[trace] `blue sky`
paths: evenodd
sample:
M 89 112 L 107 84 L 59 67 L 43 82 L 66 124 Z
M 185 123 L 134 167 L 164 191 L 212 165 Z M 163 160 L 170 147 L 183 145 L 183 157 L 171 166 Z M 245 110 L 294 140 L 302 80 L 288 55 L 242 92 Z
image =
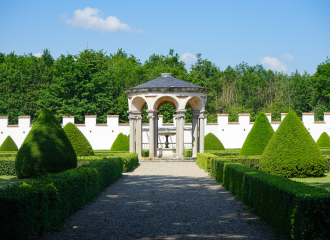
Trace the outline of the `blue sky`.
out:
M 189 66 L 196 60 L 195 54 L 201 53 L 203 58 L 211 61 L 223 70 L 229 65 L 234 66 L 244 61 L 250 65 L 262 64 L 267 68 L 289 74 L 297 69 L 301 74 L 305 71 L 311 74 L 315 73 L 318 64 L 325 61 L 330 54 L 330 1 L 303 1 L 243 1 L 207 1 L 182 0 L 170 1 L 145 1 L 141 0 L 129 1 L 82 1 L 67 0 L 47 1 L 26 1 L 2 0 L 0 11 L 0 52 L 7 54 L 14 52 L 19 55 L 26 53 L 39 54 L 45 49 L 49 49 L 53 57 L 57 58 L 62 54 L 77 54 L 85 49 L 88 41 L 89 49 L 98 50 L 102 49 L 108 53 L 114 53 L 121 48 L 128 54 L 132 54 L 143 62 L 153 53 L 167 55 L 170 49 L 174 49 Z

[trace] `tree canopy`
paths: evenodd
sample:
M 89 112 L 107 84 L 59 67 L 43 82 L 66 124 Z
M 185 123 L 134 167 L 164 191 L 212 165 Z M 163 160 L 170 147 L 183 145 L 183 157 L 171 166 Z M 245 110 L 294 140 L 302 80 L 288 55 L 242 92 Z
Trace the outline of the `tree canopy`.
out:
M 273 120 L 280 120 L 280 112 L 295 111 L 300 117 L 302 112 L 315 112 L 316 120 L 323 120 L 323 111 L 330 111 L 330 58 L 318 65 L 314 76 L 306 73 L 301 74 L 297 71 L 291 75 L 264 69 L 262 65 L 251 66 L 244 62 L 240 63 L 234 67 L 230 66 L 223 70 L 207 59 L 202 58 L 202 54 L 197 54 L 197 62 L 187 70 L 184 62 L 180 61 L 179 55 L 170 49 L 168 56 L 153 54 L 143 63 L 136 57 L 120 49 L 115 53 L 108 54 L 102 51 L 84 50 L 76 55 L 67 54 L 54 59 L 49 50 L 45 48 L 42 57 L 38 58 L 30 54 L 21 55 L 0 53 L 0 115 L 9 116 L 9 123 L 17 123 L 17 116 L 27 115 L 31 116 L 32 123 L 36 120 L 42 109 L 47 108 L 59 119 L 64 115 L 74 115 L 77 123 L 83 123 L 85 115 L 97 115 L 97 121 L 101 123 L 106 122 L 106 115 L 119 115 L 120 122 L 128 122 L 127 115 L 127 96 L 123 90 L 145 83 L 158 77 L 164 72 L 171 72 L 175 77 L 194 84 L 208 88 L 206 109 L 208 113 L 208 122 L 216 122 L 216 113 L 229 113 L 229 121 L 238 121 L 238 113 L 250 113 L 251 121 L 254 121 L 259 112 L 271 112 Z M 166 122 L 171 122 L 174 110 L 171 105 L 164 105 L 160 110 Z M 190 122 L 191 118 L 188 105 L 186 122 Z M 144 122 L 149 121 L 145 117 Z

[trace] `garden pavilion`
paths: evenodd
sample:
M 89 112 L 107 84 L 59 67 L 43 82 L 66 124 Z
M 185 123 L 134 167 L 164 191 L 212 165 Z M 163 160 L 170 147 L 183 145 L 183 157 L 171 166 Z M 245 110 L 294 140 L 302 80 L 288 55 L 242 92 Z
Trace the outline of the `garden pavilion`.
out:
M 176 149 L 175 154 L 178 159 L 184 159 L 184 137 L 185 107 L 188 103 L 192 110 L 192 159 L 197 157 L 198 146 L 197 142 L 199 136 L 199 152 L 204 153 L 205 117 L 206 94 L 208 91 L 206 88 L 200 87 L 173 77 L 171 73 L 162 73 L 160 77 L 138 86 L 126 90 L 125 93 L 128 94 L 130 133 L 130 152 L 134 152 L 138 153 L 139 158 L 142 158 L 142 117 L 144 104 L 147 104 L 147 110 L 149 121 L 149 158 L 153 159 L 157 158 L 158 120 L 158 115 L 159 109 L 163 104 L 168 103 L 175 107 L 176 133 Z

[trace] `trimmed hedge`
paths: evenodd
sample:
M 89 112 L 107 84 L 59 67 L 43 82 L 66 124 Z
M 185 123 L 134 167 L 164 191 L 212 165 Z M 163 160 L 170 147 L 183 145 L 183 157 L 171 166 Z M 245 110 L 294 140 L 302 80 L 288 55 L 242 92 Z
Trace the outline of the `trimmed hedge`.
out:
M 219 157 L 213 154 L 207 153 L 197 153 L 197 165 L 201 168 L 209 172 L 210 170 L 210 161 L 212 158 L 216 158 Z
M 244 166 L 240 164 L 224 161 L 220 158 L 211 158 L 212 176 L 234 194 L 239 199 L 280 230 L 289 238 L 296 239 L 328 239 L 330 232 L 329 224 L 330 220 L 330 193 L 324 189 L 320 188 L 316 188 L 308 185 L 278 176 L 271 175 L 256 169 Z
M 187 157 L 192 157 L 192 149 L 184 149 L 184 156 Z
M 325 132 L 323 132 L 318 139 L 316 143 L 318 147 L 323 148 L 329 148 L 330 146 L 330 139 L 329 135 Z
M 225 156 L 238 156 L 240 151 L 241 150 L 233 150 L 230 149 L 226 150 L 208 150 L 204 152 L 207 153 L 208 153 L 216 155 L 220 157 Z
M 219 139 L 213 134 L 212 133 L 208 133 L 204 138 L 204 150 L 223 150 L 225 149 L 223 145 Z
M 108 158 L 84 165 L 78 168 L 69 170 L 56 174 L 49 174 L 41 177 L 0 191 L 0 225 L 1 239 L 33 239 L 48 231 L 58 230 L 64 223 L 67 218 L 73 213 L 95 198 L 106 187 L 117 180 L 121 176 L 123 168 L 123 161 L 118 157 L 113 159 Z
M 125 135 L 121 133 L 119 133 L 117 137 L 113 143 L 111 148 L 110 151 L 129 151 L 129 138 Z
M 120 153 L 111 153 L 107 151 L 109 153 L 105 154 L 100 154 L 97 152 L 95 156 L 82 156 L 78 157 L 77 162 L 77 167 L 104 159 L 104 158 L 108 158 L 119 157 L 123 160 L 124 165 L 123 170 L 124 172 L 129 171 L 135 168 L 138 164 L 138 157 L 136 153 L 130 153 L 126 152 Z M 0 175 L 15 176 L 15 157 L 11 157 L 1 158 L 0 156 Z
M 260 169 L 271 174 L 286 177 L 312 177 L 323 176 L 325 169 L 325 160 L 315 142 L 297 115 L 293 112 L 289 112 L 276 131 L 266 147 L 259 162 Z
M 268 119 L 266 115 L 263 112 L 259 113 L 251 130 L 248 135 L 243 145 L 239 154 L 240 155 L 253 156 L 262 154 L 265 148 L 272 137 L 274 133 L 274 131 L 270 124 Z
M 330 148 L 320 148 L 320 150 L 323 156 L 324 155 L 325 156 L 326 154 L 327 156 L 330 155 Z
M 15 171 L 18 178 L 26 178 L 37 177 L 49 173 L 58 173 L 65 170 L 77 167 L 77 157 L 71 144 L 66 134 L 53 114 L 46 108 L 39 116 L 25 139 L 16 156 L 15 165 Z
M 63 129 L 70 141 L 77 156 L 93 156 L 94 154 L 92 147 L 89 142 L 84 135 L 73 123 L 70 122 L 66 124 Z
M 10 136 L 7 136 L 7 137 L 0 147 L 0 151 L 18 151 L 18 148 L 16 144 Z

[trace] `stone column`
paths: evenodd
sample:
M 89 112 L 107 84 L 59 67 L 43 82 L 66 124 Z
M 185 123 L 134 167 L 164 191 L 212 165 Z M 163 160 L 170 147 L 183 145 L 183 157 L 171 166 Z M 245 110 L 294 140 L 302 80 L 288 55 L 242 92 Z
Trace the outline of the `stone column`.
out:
M 198 146 L 198 115 L 199 111 L 191 111 L 192 115 L 192 158 L 197 158 Z
M 130 114 L 129 116 L 130 130 L 130 152 L 135 152 L 135 121 L 136 117 L 134 115 Z
M 178 128 L 179 124 L 179 121 L 177 115 L 174 115 L 174 116 L 176 123 L 176 157 L 179 157 L 179 146 L 180 148 L 179 143 L 179 126 Z
M 138 155 L 139 158 L 143 157 L 142 156 L 142 116 L 137 116 L 136 119 L 136 151 Z
M 158 115 L 159 114 L 155 113 L 154 124 L 154 135 L 155 143 L 154 148 L 155 146 L 154 155 L 156 157 L 158 157 L 157 153 L 158 143 Z
M 184 158 L 184 127 L 185 111 L 187 110 L 182 110 L 184 111 L 178 111 L 177 115 L 176 116 L 178 120 L 178 129 L 177 133 L 178 137 L 178 144 L 179 148 L 178 155 L 179 158 Z
M 149 122 L 149 157 L 152 158 L 156 157 L 157 155 L 157 149 L 155 145 L 157 140 L 155 137 L 156 137 L 156 132 L 155 134 L 156 128 L 156 121 L 157 111 L 155 110 L 147 110 L 148 114 Z M 156 153 L 155 151 L 156 148 Z
M 205 114 L 203 113 L 201 113 L 199 117 L 200 127 L 200 147 L 199 145 L 200 149 L 200 153 L 204 153 L 204 141 L 205 131 L 204 127 L 205 123 L 204 124 Z

